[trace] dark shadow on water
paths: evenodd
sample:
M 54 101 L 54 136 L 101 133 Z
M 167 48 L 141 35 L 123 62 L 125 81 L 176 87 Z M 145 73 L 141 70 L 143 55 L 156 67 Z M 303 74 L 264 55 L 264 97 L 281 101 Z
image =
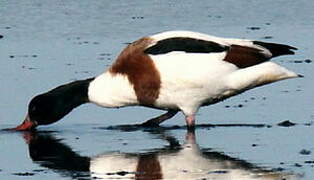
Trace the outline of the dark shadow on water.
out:
M 96 129 L 111 130 L 130 131 L 146 131 L 165 130 L 187 130 L 187 126 L 183 125 L 183 126 L 176 125 L 170 126 L 160 126 L 150 127 L 144 126 L 141 124 L 134 124 L 132 125 L 120 125 L 104 127 L 95 127 Z M 195 130 L 200 129 L 208 129 L 222 127 L 239 127 L 258 128 L 268 128 L 272 127 L 272 125 L 262 124 L 196 124 L 194 128 Z
M 251 179 L 265 179 L 270 180 L 287 179 L 297 179 L 298 176 L 288 172 L 275 170 L 274 168 L 259 167 L 258 165 L 239 159 L 232 157 L 221 152 L 217 152 L 207 148 L 203 149 L 197 144 L 195 135 L 193 131 L 187 131 L 184 142 L 180 143 L 177 139 L 169 134 L 170 132 L 163 129 L 156 129 L 150 133 L 158 138 L 168 142 L 166 146 L 158 149 L 152 149 L 142 153 L 132 153 L 108 152 L 91 157 L 83 156 L 62 141 L 62 139 L 57 139 L 52 132 L 23 132 L 23 137 L 29 149 L 29 154 L 33 162 L 60 174 L 67 177 L 78 179 L 222 179 Z

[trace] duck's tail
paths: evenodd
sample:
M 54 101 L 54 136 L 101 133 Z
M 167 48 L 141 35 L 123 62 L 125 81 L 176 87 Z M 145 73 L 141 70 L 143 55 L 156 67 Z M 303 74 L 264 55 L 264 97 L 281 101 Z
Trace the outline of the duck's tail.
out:
M 272 57 L 274 57 L 282 55 L 291 55 L 296 53 L 292 50 L 298 50 L 295 47 L 283 44 L 272 43 L 268 43 L 259 41 L 253 41 L 254 44 L 261 46 L 267 49 L 272 53 Z

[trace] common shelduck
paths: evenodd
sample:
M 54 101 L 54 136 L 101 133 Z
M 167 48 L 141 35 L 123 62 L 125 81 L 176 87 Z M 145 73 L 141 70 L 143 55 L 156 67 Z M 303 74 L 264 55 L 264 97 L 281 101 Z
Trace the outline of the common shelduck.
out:
M 216 103 L 255 87 L 281 80 L 301 76 L 279 65 L 268 61 L 273 57 L 283 55 L 294 54 L 295 47 L 279 44 L 248 40 L 220 38 L 200 33 L 187 31 L 168 31 L 144 37 L 128 45 L 120 54 L 112 65 L 103 73 L 96 77 L 72 82 L 58 87 L 47 92 L 36 96 L 30 101 L 26 118 L 22 124 L 13 129 L 18 130 L 28 130 L 40 125 L 51 124 L 61 119 L 79 105 L 89 102 L 108 108 L 116 108 L 136 105 L 166 110 L 166 113 L 146 121 L 142 125 L 155 126 L 174 116 L 178 111 L 182 111 L 185 116 L 187 127 L 194 127 L 195 115 L 200 107 Z

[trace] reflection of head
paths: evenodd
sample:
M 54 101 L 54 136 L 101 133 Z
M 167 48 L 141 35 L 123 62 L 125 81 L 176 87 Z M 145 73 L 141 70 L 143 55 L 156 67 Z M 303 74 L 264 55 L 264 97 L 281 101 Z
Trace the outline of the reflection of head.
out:
M 230 157 L 222 153 L 202 150 L 196 143 L 194 133 L 187 133 L 184 145 L 169 146 L 159 149 L 155 149 L 150 152 L 142 153 L 124 153 L 114 152 L 102 154 L 91 158 L 82 156 L 78 154 L 60 140 L 53 137 L 51 133 L 33 133 L 25 132 L 24 137 L 29 146 L 30 155 L 32 160 L 44 167 L 56 170 L 64 175 L 72 177 L 82 176 L 86 177 L 86 174 L 94 178 L 100 178 L 107 179 L 112 178 L 135 179 L 202 179 L 252 179 L 256 180 L 261 179 L 265 180 L 290 179 L 294 179 L 298 176 L 292 174 L 263 169 L 245 161 Z M 158 134 L 166 140 L 175 141 L 173 137 L 168 137 Z
M 50 133 L 46 133 L 24 132 L 24 138 L 29 146 L 29 154 L 33 161 L 39 163 L 41 166 L 56 170 L 62 170 L 59 172 L 65 173 L 66 175 L 72 177 L 71 172 L 84 172 L 83 174 L 89 171 L 90 162 L 90 158 L 81 156 L 75 152 L 68 146 L 62 143 L 60 139 L 55 139 Z

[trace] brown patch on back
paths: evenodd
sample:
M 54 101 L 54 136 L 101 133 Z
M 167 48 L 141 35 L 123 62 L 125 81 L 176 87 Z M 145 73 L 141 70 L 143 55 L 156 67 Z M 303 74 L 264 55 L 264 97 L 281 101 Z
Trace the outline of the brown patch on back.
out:
M 150 154 L 146 155 L 142 155 L 139 157 L 139 161 L 136 170 L 135 179 L 138 180 L 153 180 L 162 179 L 162 171 L 157 155 L 153 154 Z
M 159 93 L 161 82 L 159 73 L 150 57 L 144 53 L 145 48 L 153 41 L 149 38 L 142 38 L 132 43 L 125 48 L 120 54 L 115 62 L 109 70 L 112 74 L 119 73 L 127 76 L 129 81 L 133 86 L 138 100 L 141 105 L 152 106 L 159 95 Z M 123 91 L 123 89 L 120 90 Z
M 244 68 L 258 64 L 269 60 L 269 56 L 268 58 L 261 50 L 254 48 L 244 46 L 236 45 L 231 45 L 229 51 L 228 49 L 227 54 L 224 60 L 235 65 L 240 68 Z

